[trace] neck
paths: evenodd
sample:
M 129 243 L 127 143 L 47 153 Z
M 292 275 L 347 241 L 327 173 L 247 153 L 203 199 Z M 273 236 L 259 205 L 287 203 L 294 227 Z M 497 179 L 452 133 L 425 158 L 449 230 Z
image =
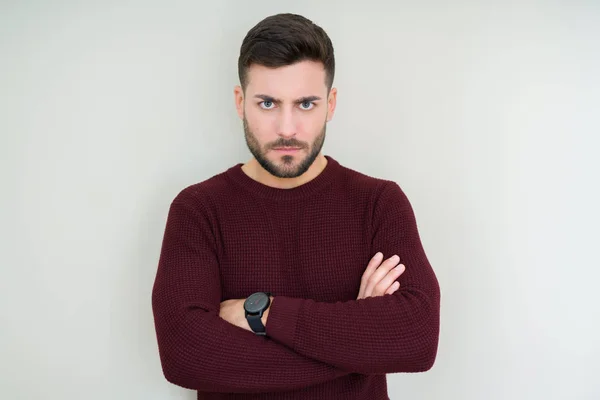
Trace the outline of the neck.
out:
M 280 178 L 272 175 L 268 172 L 253 158 L 241 167 L 244 173 L 256 181 L 263 184 L 274 188 L 285 189 L 289 189 L 297 187 L 306 183 L 314 179 L 323 171 L 327 164 L 327 160 L 321 152 L 305 173 L 295 178 Z

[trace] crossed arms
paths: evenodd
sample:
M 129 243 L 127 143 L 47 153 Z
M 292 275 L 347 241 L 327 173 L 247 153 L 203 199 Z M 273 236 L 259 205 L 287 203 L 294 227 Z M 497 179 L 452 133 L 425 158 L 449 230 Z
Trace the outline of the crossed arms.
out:
M 276 296 L 272 302 L 266 327 L 267 337 L 257 335 L 233 325 L 219 317 L 221 289 L 214 239 L 204 212 L 197 207 L 190 207 L 189 193 L 181 192 L 170 206 L 156 278 L 152 294 L 152 304 L 161 363 L 165 377 L 170 382 L 183 387 L 204 391 L 238 393 L 289 391 L 328 381 L 351 373 L 372 374 L 425 371 L 433 367 L 438 347 L 440 289 L 420 240 L 412 207 L 400 187 L 395 182 L 387 181 L 379 191 L 373 215 L 373 230 L 371 248 L 386 255 L 399 254 L 406 269 L 400 279 L 400 289 L 389 295 L 332 303 L 319 302 L 309 299 Z

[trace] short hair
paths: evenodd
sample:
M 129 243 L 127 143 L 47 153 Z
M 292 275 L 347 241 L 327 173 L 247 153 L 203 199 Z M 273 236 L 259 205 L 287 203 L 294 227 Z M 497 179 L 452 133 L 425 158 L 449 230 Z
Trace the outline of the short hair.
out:
M 247 77 L 248 68 L 253 64 L 274 68 L 285 66 L 306 60 L 321 62 L 326 72 L 326 85 L 329 91 L 332 87 L 335 71 L 335 62 L 333 45 L 328 35 L 322 28 L 303 16 L 289 13 L 284 13 L 268 16 L 249 30 L 242 43 L 238 60 L 238 73 L 241 85 L 244 92 L 248 82 Z

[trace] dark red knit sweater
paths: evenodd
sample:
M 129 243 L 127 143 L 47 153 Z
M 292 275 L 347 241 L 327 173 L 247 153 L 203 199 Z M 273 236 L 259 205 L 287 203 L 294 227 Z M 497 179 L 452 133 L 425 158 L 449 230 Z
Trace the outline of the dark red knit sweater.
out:
M 152 302 L 160 359 L 165 377 L 171 383 L 198 391 L 198 399 L 259 399 L 263 400 L 330 399 L 388 400 L 386 373 L 426 371 L 432 367 L 438 349 L 440 297 L 438 282 L 421 243 L 413 210 L 405 194 L 395 182 L 368 176 L 343 166 L 329 155 L 324 170 L 311 181 L 293 189 L 277 189 L 255 181 L 243 172 L 240 163 L 217 175 L 181 190 L 170 206 L 152 297 Z M 274 295 L 266 326 L 267 336 L 258 336 L 219 318 L 220 302 L 229 299 L 242 299 L 257 291 L 269 291 Z M 380 250 L 386 259 L 397 253 L 407 268 L 399 279 L 401 286 L 394 294 L 357 300 L 362 275 L 370 259 Z

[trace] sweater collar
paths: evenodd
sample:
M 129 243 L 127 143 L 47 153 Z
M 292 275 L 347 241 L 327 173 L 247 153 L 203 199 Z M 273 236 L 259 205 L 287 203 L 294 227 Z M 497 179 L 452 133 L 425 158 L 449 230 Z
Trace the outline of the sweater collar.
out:
M 323 170 L 313 179 L 299 186 L 289 189 L 284 189 L 272 187 L 259 182 L 248 176 L 242 169 L 243 163 L 239 163 L 231 167 L 226 171 L 226 175 L 237 184 L 258 197 L 276 200 L 296 199 L 308 196 L 320 191 L 331 184 L 339 173 L 341 167 L 338 161 L 328 155 L 324 155 L 328 162 Z

